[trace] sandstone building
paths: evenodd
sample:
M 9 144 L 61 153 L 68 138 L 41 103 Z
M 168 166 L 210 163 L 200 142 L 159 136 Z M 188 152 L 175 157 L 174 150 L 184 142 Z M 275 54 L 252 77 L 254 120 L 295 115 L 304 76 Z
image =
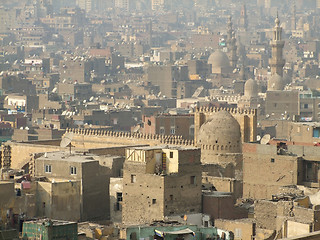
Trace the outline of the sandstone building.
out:
M 35 160 L 35 177 L 47 177 L 50 181 L 38 182 L 38 188 L 39 196 L 37 200 L 38 210 L 37 214 L 60 219 L 68 219 L 68 217 L 73 217 L 73 220 L 94 220 L 107 219 L 109 216 L 109 177 L 105 169 L 99 165 L 99 160 L 94 160 L 93 155 L 86 155 L 74 154 L 70 155 L 63 152 L 47 153 Z M 72 214 L 65 210 L 69 208 Z
M 145 147 L 143 148 L 129 148 L 126 152 L 126 160 L 124 165 L 123 178 L 123 197 L 122 220 L 123 224 L 130 224 L 149 223 L 164 220 L 166 217 L 184 214 L 201 212 L 201 176 L 200 151 L 194 148 L 164 147 Z

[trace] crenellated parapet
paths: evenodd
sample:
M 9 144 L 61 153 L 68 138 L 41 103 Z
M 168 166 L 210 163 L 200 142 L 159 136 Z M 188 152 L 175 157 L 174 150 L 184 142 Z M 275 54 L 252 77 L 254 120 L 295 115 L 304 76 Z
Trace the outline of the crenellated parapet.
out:
M 79 141 L 83 139 L 83 141 L 97 142 L 97 145 L 100 145 L 107 141 L 109 143 L 114 142 L 118 145 L 120 144 L 125 145 L 129 145 L 133 143 L 133 142 L 137 142 L 145 144 L 155 145 L 162 144 L 174 145 L 185 146 L 194 146 L 194 140 L 189 140 L 183 139 L 183 136 L 169 135 L 151 134 L 137 133 L 110 131 L 95 129 L 87 129 L 71 128 L 66 129 L 66 133 L 74 133 L 73 141 Z
M 232 114 L 237 114 L 251 115 L 255 116 L 256 114 L 256 109 L 249 109 L 235 108 L 217 107 L 198 107 L 200 108 L 196 108 L 195 111 L 197 113 L 212 113 L 217 112 L 223 110 L 228 112 Z

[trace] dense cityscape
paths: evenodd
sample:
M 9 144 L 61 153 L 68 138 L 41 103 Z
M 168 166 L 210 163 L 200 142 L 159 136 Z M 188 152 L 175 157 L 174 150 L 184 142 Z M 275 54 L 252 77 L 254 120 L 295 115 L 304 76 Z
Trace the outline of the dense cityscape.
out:
M 33 240 L 117 240 L 185 239 L 210 240 L 320 240 L 320 0 L 76 0 L 0 0 L 0 240 L 28 239 Z

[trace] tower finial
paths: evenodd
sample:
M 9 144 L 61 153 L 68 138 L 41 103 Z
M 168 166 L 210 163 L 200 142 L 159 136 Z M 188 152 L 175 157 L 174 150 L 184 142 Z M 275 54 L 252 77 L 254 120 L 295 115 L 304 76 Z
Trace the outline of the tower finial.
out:
M 280 26 L 280 22 L 278 14 L 278 10 L 277 12 L 277 16 L 275 20 L 276 27 L 279 27 Z

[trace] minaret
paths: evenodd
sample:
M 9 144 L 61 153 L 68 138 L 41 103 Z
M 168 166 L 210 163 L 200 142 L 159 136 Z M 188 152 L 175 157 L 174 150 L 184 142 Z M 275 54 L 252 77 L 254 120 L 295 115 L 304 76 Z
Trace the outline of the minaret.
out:
M 231 49 L 231 64 L 233 68 L 236 68 L 237 62 L 237 50 L 236 41 L 235 34 L 234 30 L 232 34 Z
M 151 49 L 152 45 L 152 20 L 150 19 L 149 23 L 147 23 L 146 27 L 146 31 L 148 34 L 148 43 Z
M 272 53 L 272 57 L 270 60 L 271 73 L 272 75 L 277 74 L 281 76 L 283 76 L 283 68 L 285 64 L 285 60 L 283 58 L 283 52 L 284 42 L 282 39 L 282 29 L 280 26 L 280 21 L 277 13 L 277 16 L 275 20 L 275 25 L 273 33 L 273 40 L 271 41 Z
M 230 53 L 230 63 L 233 68 L 235 68 L 237 63 L 237 48 L 236 43 L 235 32 L 233 31 L 232 24 L 232 19 L 230 15 L 227 28 L 227 46 Z
M 232 37 L 233 28 L 232 27 L 233 23 L 232 25 L 232 18 L 230 15 L 228 19 L 227 30 L 227 38 L 228 44 L 230 44 Z
M 244 3 L 241 8 L 240 22 L 239 26 L 240 24 L 240 29 L 244 31 L 247 31 L 248 25 L 247 14 L 246 10 L 246 6 Z
M 292 11 L 291 24 L 291 30 L 296 30 L 296 6 L 294 3 Z

